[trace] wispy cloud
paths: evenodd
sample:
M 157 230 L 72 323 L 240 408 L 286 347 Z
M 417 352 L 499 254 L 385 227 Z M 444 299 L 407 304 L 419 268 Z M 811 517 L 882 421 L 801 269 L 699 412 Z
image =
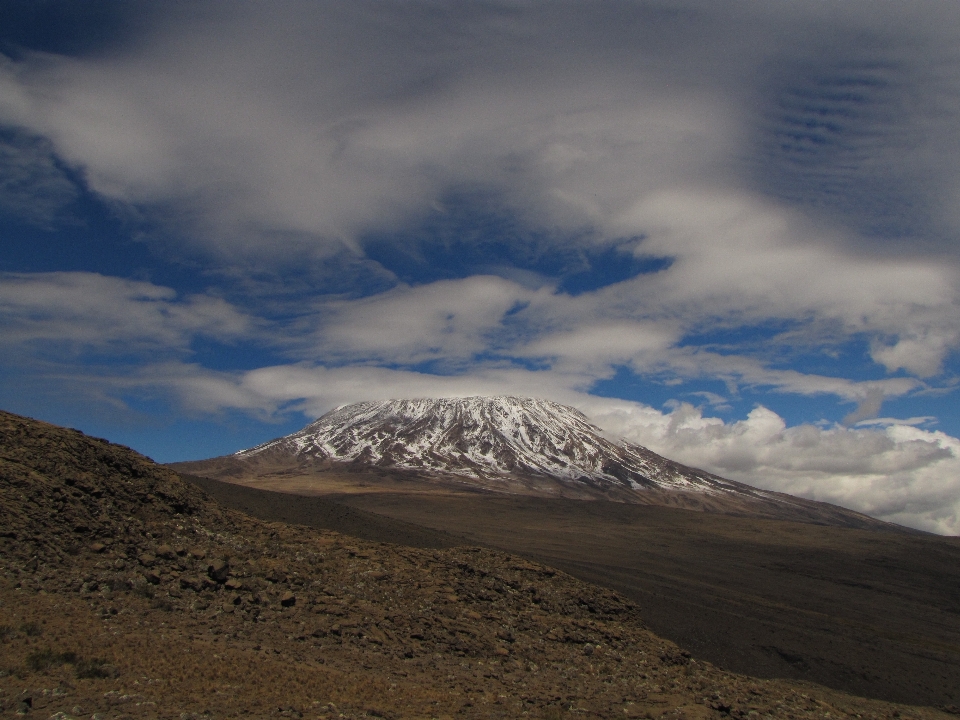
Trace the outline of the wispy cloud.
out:
M 476 276 L 462 280 L 437 282 L 417 287 L 398 287 L 384 293 L 353 301 L 337 300 L 321 304 L 316 315 L 305 320 L 319 325 L 311 334 L 309 342 L 296 353 L 325 357 L 331 360 L 370 360 L 392 364 L 414 364 L 430 360 L 469 361 L 500 346 L 508 329 L 505 324 L 511 311 L 526 305 L 540 293 L 498 277 Z
M 188 349 L 191 341 L 199 335 L 228 341 L 245 335 L 252 330 L 251 319 L 218 298 L 202 295 L 180 297 L 170 288 L 83 272 L 59 272 L 55 273 L 0 274 L 0 319 L 5 330 L 0 337 L 0 345 L 11 347 L 42 346 L 45 353 L 111 350 L 122 355 L 160 351 L 182 351 Z
M 22 132 L 11 131 L 0 135 L 0 212 L 39 227 L 48 229 L 69 219 L 66 209 L 79 195 L 78 188 L 67 176 L 57 161 L 50 143 L 41 138 L 25 136 Z

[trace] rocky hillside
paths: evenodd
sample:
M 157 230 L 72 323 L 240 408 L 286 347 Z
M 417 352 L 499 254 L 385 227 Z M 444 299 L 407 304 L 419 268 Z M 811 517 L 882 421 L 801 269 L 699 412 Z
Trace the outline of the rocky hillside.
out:
M 468 547 L 432 550 L 365 542 L 330 532 L 264 522 L 219 507 L 202 492 L 126 448 L 15 415 L 0 412 L 0 499 L 4 512 L 0 542 L 0 713 L 55 718 L 374 717 L 596 717 L 746 718 L 751 717 L 947 718 L 942 711 L 869 701 L 814 686 L 756 680 L 723 672 L 653 635 L 642 623 L 642 610 L 614 593 L 578 581 L 552 569 L 499 552 Z
M 812 502 L 780 493 L 765 491 L 668 460 L 640 445 L 609 439 L 579 411 L 550 401 L 515 397 L 473 397 L 465 398 L 397 400 L 358 403 L 335 409 L 297 432 L 225 458 L 174 465 L 182 471 L 227 480 L 308 468 L 395 471 L 422 478 L 453 480 L 465 488 L 503 493 L 651 504 L 852 527 L 877 528 L 891 526 L 858 513 L 824 503 Z

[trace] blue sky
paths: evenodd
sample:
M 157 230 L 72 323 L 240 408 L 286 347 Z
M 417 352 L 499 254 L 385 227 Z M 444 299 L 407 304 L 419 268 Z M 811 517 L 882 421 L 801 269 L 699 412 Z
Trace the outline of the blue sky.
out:
M 960 12 L 952 2 L 777 2 L 447 3 L 268 3 L 4 2 L 0 19 L 0 407 L 123 442 L 163 462 L 229 453 L 291 431 L 341 403 L 401 396 L 504 394 L 543 396 L 580 407 L 603 428 L 674 458 L 752 484 L 829 501 L 935 532 L 960 534 L 960 245 Z

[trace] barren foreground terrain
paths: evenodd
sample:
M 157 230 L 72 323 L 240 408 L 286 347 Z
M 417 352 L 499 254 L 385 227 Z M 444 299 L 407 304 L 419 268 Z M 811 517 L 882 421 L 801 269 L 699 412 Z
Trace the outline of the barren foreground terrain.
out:
M 459 491 L 450 486 L 375 475 L 304 472 L 295 475 L 235 478 L 243 482 L 292 494 L 194 479 L 221 501 L 263 518 L 310 524 L 384 540 L 426 543 L 434 547 L 473 543 L 518 554 L 620 592 L 643 607 L 643 618 L 655 632 L 724 668 L 757 676 L 803 679 L 861 695 L 916 704 L 941 705 L 960 702 L 960 540 L 917 533 L 872 531 L 624 503 L 535 498 Z
M 502 551 L 467 547 L 444 549 L 415 548 L 353 539 L 335 532 L 261 521 L 222 507 L 171 472 L 126 449 L 71 431 L 0 413 L 0 501 L 5 512 L 0 541 L 0 713 L 50 718 L 331 717 L 634 717 L 743 718 L 754 717 L 947 718 L 941 710 L 867 700 L 810 684 L 759 680 L 719 670 L 654 635 L 643 623 L 641 609 L 620 595 Z

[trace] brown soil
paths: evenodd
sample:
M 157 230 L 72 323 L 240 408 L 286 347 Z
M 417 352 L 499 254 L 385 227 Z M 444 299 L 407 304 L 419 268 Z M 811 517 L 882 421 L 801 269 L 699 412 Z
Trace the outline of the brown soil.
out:
M 437 550 L 367 542 L 328 531 L 261 521 L 217 505 L 206 494 L 132 451 L 71 431 L 0 413 L 0 498 L 4 512 L 0 552 L 0 713 L 52 718 L 341 717 L 602 717 L 748 718 L 753 717 L 947 718 L 942 711 L 867 700 L 808 684 L 758 680 L 729 673 L 694 659 L 644 626 L 640 609 L 622 596 L 501 551 L 466 547 Z

